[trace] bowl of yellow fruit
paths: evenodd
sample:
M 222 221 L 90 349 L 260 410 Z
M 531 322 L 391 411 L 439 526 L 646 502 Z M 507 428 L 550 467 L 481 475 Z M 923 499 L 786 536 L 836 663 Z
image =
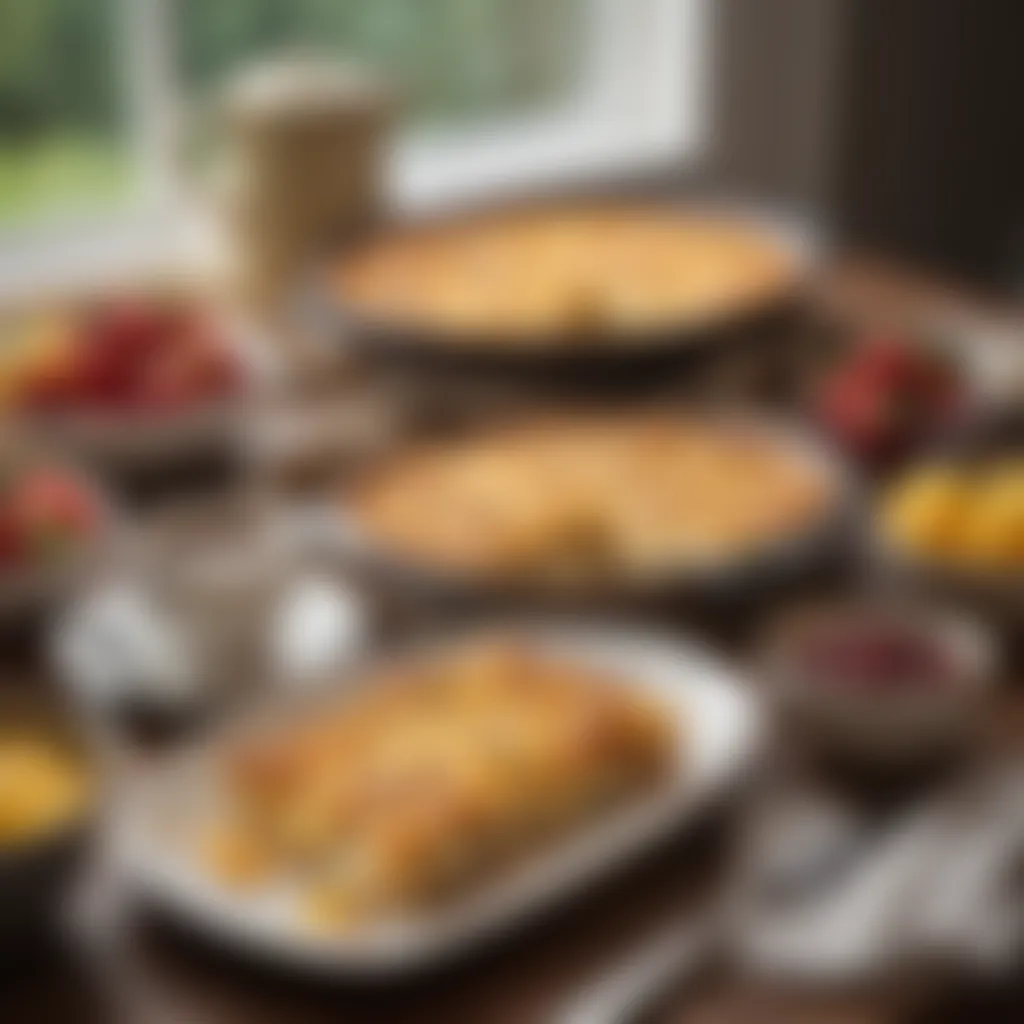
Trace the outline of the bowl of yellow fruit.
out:
M 959 595 L 983 599 L 989 611 L 1024 613 L 1024 449 L 939 457 L 912 467 L 895 480 L 884 493 L 877 521 L 880 545 L 888 564 L 933 589 L 954 590 Z
M 43 932 L 67 904 L 68 889 L 88 844 L 92 812 L 96 805 L 97 773 L 87 744 L 69 714 L 41 699 L 15 691 L 0 694 L 0 945 L 23 941 L 29 934 Z

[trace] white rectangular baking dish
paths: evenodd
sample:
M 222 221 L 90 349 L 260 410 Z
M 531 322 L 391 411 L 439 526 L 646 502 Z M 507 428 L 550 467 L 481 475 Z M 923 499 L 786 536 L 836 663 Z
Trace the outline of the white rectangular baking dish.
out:
M 763 718 L 755 695 L 736 674 L 698 645 L 659 634 L 602 626 L 518 623 L 497 627 L 525 638 L 533 646 L 616 672 L 624 681 L 658 697 L 676 719 L 682 741 L 671 778 L 663 788 L 581 828 L 452 904 L 421 911 L 406 918 L 336 936 L 320 934 L 304 926 L 294 908 L 294 892 L 273 892 L 254 897 L 229 893 L 199 871 L 186 841 L 188 820 L 212 788 L 204 782 L 211 757 L 229 737 L 317 699 L 317 693 L 270 702 L 241 721 L 173 757 L 144 781 L 122 817 L 120 853 L 131 880 L 146 899 L 224 945 L 294 967 L 328 973 L 380 974 L 412 970 L 443 960 L 578 890 L 687 822 L 700 808 L 725 791 L 753 761 L 763 734 Z

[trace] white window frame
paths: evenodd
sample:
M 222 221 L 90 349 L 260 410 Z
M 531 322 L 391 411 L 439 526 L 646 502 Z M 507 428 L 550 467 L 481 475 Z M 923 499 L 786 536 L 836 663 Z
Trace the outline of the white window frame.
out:
M 557 108 L 521 124 L 503 124 L 497 132 L 449 138 L 412 136 L 404 140 L 393 166 L 393 196 L 402 208 L 422 209 L 496 195 L 506 191 L 671 168 L 701 157 L 705 140 L 707 16 L 706 0 L 589 0 L 595 16 L 588 64 L 578 94 Z
M 496 123 L 469 133 L 408 133 L 397 141 L 388 170 L 390 199 L 398 210 L 420 212 L 525 190 L 670 170 L 698 161 L 705 149 L 707 96 L 705 56 L 709 47 L 709 0 L 586 0 L 593 11 L 585 70 L 577 94 L 534 118 Z M 0 238 L 0 299 L 115 280 L 127 274 L 152 272 L 176 261 L 194 233 L 182 229 L 191 221 L 173 177 L 175 139 L 179 138 L 180 108 L 167 22 L 174 0 L 121 0 L 126 51 L 126 71 L 142 179 L 138 202 L 114 215 L 17 237 Z

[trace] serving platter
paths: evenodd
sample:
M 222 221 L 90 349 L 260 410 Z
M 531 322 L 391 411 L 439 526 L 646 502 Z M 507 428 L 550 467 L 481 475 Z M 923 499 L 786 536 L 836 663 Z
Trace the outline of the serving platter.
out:
M 724 794 L 754 762 L 764 735 L 764 723 L 758 700 L 739 675 L 696 643 L 651 632 L 576 622 L 553 624 L 519 620 L 485 627 L 488 632 L 518 639 L 535 649 L 608 672 L 664 705 L 681 739 L 666 783 L 605 817 L 587 824 L 457 901 L 342 935 L 322 934 L 303 925 L 294 912 L 295 889 L 285 886 L 257 897 L 233 895 L 202 874 L 195 863 L 193 828 L 198 814 L 209 802 L 211 761 L 230 739 L 243 736 L 265 723 L 309 708 L 345 683 L 332 682 L 325 688 L 270 700 L 238 722 L 194 744 L 154 770 L 122 809 L 119 845 L 123 864 L 140 893 L 158 908 L 232 949 L 316 973 L 386 974 L 417 969 L 440 961 L 551 906 L 690 822 L 699 810 Z M 427 642 L 390 657 L 402 660 L 480 635 L 480 627 Z

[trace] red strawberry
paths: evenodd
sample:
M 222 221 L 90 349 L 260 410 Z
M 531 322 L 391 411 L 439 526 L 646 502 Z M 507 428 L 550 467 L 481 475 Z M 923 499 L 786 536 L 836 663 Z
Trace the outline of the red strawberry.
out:
M 144 411 L 174 411 L 187 407 L 195 398 L 191 360 L 188 351 L 167 349 L 156 354 L 142 370 L 135 395 L 135 407 Z
M 47 469 L 30 470 L 15 487 L 11 496 L 9 510 L 21 535 L 33 550 L 48 549 L 55 543 L 60 544 L 88 534 L 96 525 L 98 510 L 92 496 L 78 481 L 59 470 Z
M 879 453 L 887 444 L 893 424 L 892 405 L 888 398 L 876 388 L 855 377 L 840 375 L 827 382 L 819 396 L 819 415 L 827 427 L 843 442 L 862 455 L 871 456 Z
M 171 408 L 228 393 L 235 385 L 237 378 L 236 365 L 228 352 L 210 335 L 198 333 L 179 338 L 176 344 L 155 355 L 145 369 L 140 388 L 140 403 L 147 407 Z
M 140 376 L 147 361 L 165 345 L 172 322 L 161 307 L 136 301 L 127 301 L 108 305 L 95 313 L 82 334 L 82 392 L 85 399 L 96 404 L 116 407 L 130 404 Z
M 91 347 L 105 358 L 118 362 L 124 360 L 135 361 L 160 343 L 166 332 L 165 320 L 158 307 L 135 301 L 126 301 L 112 304 L 103 308 L 91 322 L 87 331 L 87 340 Z
M 963 397 L 963 373 L 954 360 L 947 353 L 931 351 L 924 356 L 920 374 L 921 390 L 933 400 L 933 405 L 937 408 L 944 408 L 953 403 L 953 396 Z
M 237 362 L 231 353 L 219 342 L 212 340 L 204 343 L 202 347 L 192 353 L 193 363 L 193 380 L 198 394 L 208 397 L 222 396 L 232 393 L 240 382 L 240 372 Z
M 891 336 L 882 336 L 869 339 L 863 343 L 855 358 L 854 364 L 857 368 L 857 374 L 862 375 L 883 386 L 897 386 L 909 384 L 919 376 L 921 358 L 912 345 Z
M 20 400 L 23 406 L 30 411 L 45 411 L 65 408 L 74 403 L 82 390 L 82 376 L 79 361 L 71 352 L 48 366 L 36 371 L 26 382 Z
M 188 382 L 169 374 L 161 372 L 151 375 L 141 382 L 137 390 L 132 397 L 132 409 L 142 413 L 175 413 L 187 408 L 193 400 Z
M 8 507 L 1 507 L 0 512 L 0 568 L 8 568 L 19 564 L 24 560 L 25 550 L 24 539 L 17 522 Z

